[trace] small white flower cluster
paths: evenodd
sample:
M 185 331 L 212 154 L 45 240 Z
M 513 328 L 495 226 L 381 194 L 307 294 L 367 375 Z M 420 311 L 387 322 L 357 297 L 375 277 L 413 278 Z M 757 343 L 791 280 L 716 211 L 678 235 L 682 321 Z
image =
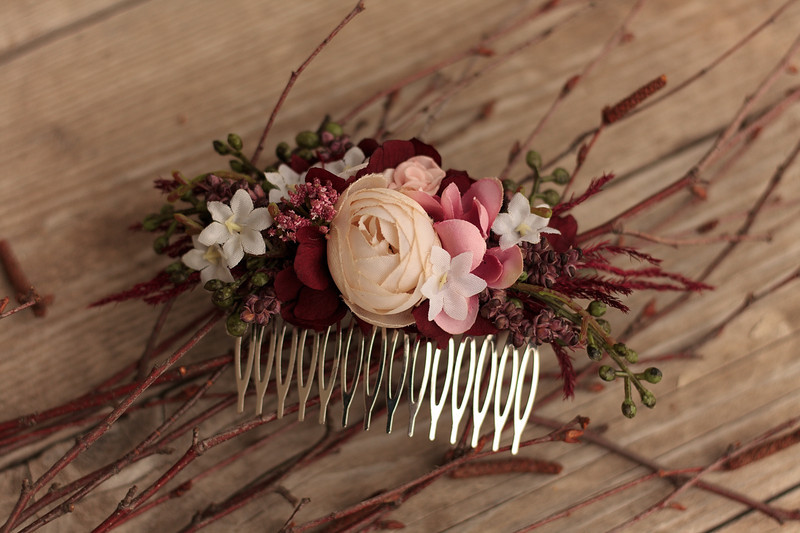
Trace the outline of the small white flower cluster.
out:
M 289 196 L 289 191 L 293 191 L 296 186 L 305 182 L 306 172 L 298 173 L 286 164 L 281 164 L 277 172 L 265 173 L 265 177 L 275 188 L 269 191 L 269 202 L 276 203 Z M 351 147 L 344 155 L 343 159 L 324 163 L 317 163 L 313 167 L 320 167 L 343 179 L 349 178 L 367 165 L 367 158 L 361 149 L 357 147 Z
M 504 250 L 523 242 L 534 244 L 539 243 L 542 233 L 560 234 L 557 229 L 547 227 L 550 219 L 538 215 L 531 212 L 529 200 L 522 193 L 516 193 L 509 203 L 507 213 L 500 213 L 492 226 L 492 231 L 500 237 L 499 246 Z M 547 204 L 539 204 L 536 208 L 547 208 Z
M 199 235 L 192 238 L 195 248 L 183 255 L 182 260 L 185 265 L 201 272 L 201 281 L 205 283 L 213 278 L 226 282 L 234 281 L 230 270 L 242 260 L 245 254 L 260 255 L 266 253 L 266 244 L 260 232 L 272 226 L 273 220 L 266 207 L 255 208 L 252 199 L 247 191 L 240 189 L 232 197 L 229 205 L 216 201 L 208 202 L 207 207 L 214 220 Z

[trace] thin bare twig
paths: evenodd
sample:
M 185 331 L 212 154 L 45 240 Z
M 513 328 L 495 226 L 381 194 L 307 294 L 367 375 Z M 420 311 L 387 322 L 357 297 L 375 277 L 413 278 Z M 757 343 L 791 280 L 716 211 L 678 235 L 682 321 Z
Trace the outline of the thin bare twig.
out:
M 312 52 L 298 68 L 298 69 L 292 72 L 288 81 L 271 113 L 269 118 L 260 138 L 256 149 L 250 161 L 253 166 L 256 166 L 259 158 L 263 150 L 267 137 L 271 129 L 279 111 L 298 78 L 311 62 L 330 42 L 351 20 L 365 9 L 364 0 L 359 0 L 356 5 L 329 34 Z

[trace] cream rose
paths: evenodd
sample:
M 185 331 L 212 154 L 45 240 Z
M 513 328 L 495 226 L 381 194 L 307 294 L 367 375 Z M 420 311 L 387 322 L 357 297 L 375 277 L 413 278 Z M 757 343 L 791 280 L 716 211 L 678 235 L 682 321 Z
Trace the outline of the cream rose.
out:
M 440 244 L 431 220 L 419 204 L 404 194 L 387 188 L 387 181 L 379 173 L 361 177 L 341 195 L 335 206 L 337 213 L 332 221 L 327 238 L 327 254 L 329 270 L 346 303 L 355 315 L 376 326 L 398 328 L 415 323 L 411 312 L 423 298 L 421 288 L 431 271 L 430 257 L 431 249 Z
M 445 171 L 440 168 L 433 159 L 427 156 L 414 156 L 403 162 L 393 169 L 386 169 L 383 175 L 389 182 L 388 186 L 390 189 L 404 191 L 421 191 L 431 195 L 435 195 L 439 189 L 442 180 L 445 176 Z

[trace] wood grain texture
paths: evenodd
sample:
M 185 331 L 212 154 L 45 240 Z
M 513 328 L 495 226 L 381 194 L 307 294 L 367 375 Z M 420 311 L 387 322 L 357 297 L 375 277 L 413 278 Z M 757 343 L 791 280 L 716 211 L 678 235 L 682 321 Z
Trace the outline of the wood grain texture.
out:
M 0 4 L 0 237 L 9 240 L 34 285 L 56 298 L 45 320 L 25 313 L 0 321 L 0 419 L 37 411 L 83 393 L 117 369 L 139 357 L 158 311 L 137 302 L 87 310 L 87 303 L 148 278 L 161 268 L 148 236 L 129 231 L 128 226 L 161 205 L 151 180 L 178 168 L 189 176 L 226 165 L 209 143 L 235 130 L 251 150 L 290 73 L 355 4 L 350 0 L 194 2 L 190 0 L 27 2 L 12 0 Z M 545 405 L 538 414 L 563 420 L 582 413 L 617 441 L 672 468 L 710 463 L 733 442 L 745 441 L 796 413 L 800 400 L 800 294 L 796 281 L 746 310 L 701 351 L 701 359 L 663 363 L 664 380 L 654 388 L 660 405 L 630 421 L 620 416 L 621 387 L 609 386 L 600 394 L 580 390 L 574 401 Z M 327 112 L 336 118 L 378 90 L 453 53 L 473 46 L 484 32 L 531 9 L 537 3 L 406 0 L 402 2 L 372 2 L 312 64 L 294 88 L 268 141 L 267 152 L 299 131 L 315 127 Z M 681 176 L 710 147 L 712 133 L 725 126 L 798 35 L 800 5 L 794 5 L 749 44 L 687 90 L 603 133 L 581 172 L 576 191 L 605 171 L 622 176 L 607 191 L 576 210 L 582 228 L 589 228 Z M 424 137 L 439 143 L 446 167 L 468 168 L 473 176 L 498 174 L 514 141 L 524 139 L 568 79 L 593 58 L 632 6 L 631 0 L 610 0 L 585 9 L 565 7 L 536 21 L 515 37 L 496 43 L 498 53 L 575 13 L 543 42 L 517 55 L 449 101 Z M 662 73 L 675 85 L 720 55 L 783 3 L 777 0 L 651 1 L 631 23 L 632 40 L 615 48 L 574 91 L 539 137 L 536 147 L 549 160 L 579 133 L 599 124 L 601 110 Z M 557 477 L 515 475 L 469 480 L 443 479 L 390 515 L 413 531 L 513 531 L 645 471 L 594 446 L 555 444 L 526 449 L 522 454 L 561 461 L 565 470 Z M 630 340 L 643 357 L 673 350 L 714 326 L 748 295 L 796 269 L 800 258 L 800 166 L 788 170 L 776 194 L 783 202 L 762 212 L 751 233 L 770 233 L 771 241 L 743 243 L 709 281 L 718 288 L 691 300 L 686 307 Z M 373 429 L 323 461 L 290 477 L 284 484 L 294 495 L 313 499 L 296 518 L 301 523 L 429 471 L 447 448 L 443 429 L 435 443 L 426 442 L 424 427 L 414 439 Z M 666 235 L 691 232 L 701 224 L 719 219 L 719 230 L 733 232 L 800 135 L 800 108 L 794 106 L 769 127 L 702 203 L 660 231 Z M 234 466 L 218 484 L 201 486 L 143 522 L 132 522 L 126 531 L 179 529 L 195 512 L 322 433 L 312 420 L 299 424 L 245 465 Z M 692 488 L 678 500 L 688 509 L 660 511 L 632 531 L 705 531 L 725 523 L 721 531 L 769 531 L 775 522 L 716 496 Z M 779 495 L 775 505 L 798 507 L 800 475 L 798 449 L 789 448 L 759 464 L 708 478 L 760 499 Z M 605 531 L 667 495 L 669 483 L 654 481 L 547 526 L 539 531 Z M 158 456 L 113 480 L 47 531 L 82 531 L 92 527 L 122 498 L 131 483 L 146 483 L 175 458 Z M 212 531 L 275 531 L 292 509 L 273 493 L 225 518 Z M 66 481 L 120 452 L 152 419 L 137 413 L 139 423 L 112 432 L 58 480 Z M 723 245 L 680 247 L 644 244 L 672 270 L 695 276 Z M 0 516 L 6 516 L 23 476 L 40 474 L 71 443 L 69 439 L 0 477 Z M 694 197 L 683 192 L 649 215 L 632 220 L 631 227 L 644 232 Z M 206 302 L 198 290 L 177 303 L 173 327 Z M 221 330 L 199 348 L 196 358 L 225 351 L 230 341 Z M 492 118 L 462 132 L 463 125 L 486 102 L 495 102 Z M 769 92 L 764 103 L 774 102 L 800 79 L 788 73 Z M 205 436 L 235 419 L 231 412 L 200 429 Z M 395 134 L 405 138 L 419 133 L 424 123 L 420 120 Z M 418 85 L 401 94 L 400 108 L 423 88 Z M 653 295 L 641 293 L 630 300 L 636 309 Z M 14 294 L 5 279 L 0 279 L 0 297 Z M 364 115 L 373 126 L 380 103 Z M 223 386 L 233 388 L 233 374 L 223 376 Z M 613 314 L 615 329 L 629 319 Z M 533 425 L 525 436 L 546 432 Z M 458 77 L 463 65 L 443 74 Z M 543 381 L 544 393 L 558 384 Z

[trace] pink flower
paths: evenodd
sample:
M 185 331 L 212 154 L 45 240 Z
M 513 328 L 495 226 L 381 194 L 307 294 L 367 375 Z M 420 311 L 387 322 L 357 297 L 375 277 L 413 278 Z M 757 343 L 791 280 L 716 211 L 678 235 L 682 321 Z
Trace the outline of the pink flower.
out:
M 422 155 L 412 157 L 401 163 L 397 167 L 384 170 L 383 175 L 387 179 L 389 188 L 403 192 L 412 191 L 420 191 L 432 195 L 438 191 L 445 173 L 431 157 Z
M 484 239 L 488 238 L 490 230 L 502 206 L 503 198 L 503 189 L 502 184 L 497 178 L 483 178 L 473 183 L 462 196 L 456 184 L 452 183 L 445 188 L 440 197 L 434 196 L 418 191 L 411 191 L 406 193 L 418 202 L 435 221 L 458 219 L 470 222 L 477 228 Z

